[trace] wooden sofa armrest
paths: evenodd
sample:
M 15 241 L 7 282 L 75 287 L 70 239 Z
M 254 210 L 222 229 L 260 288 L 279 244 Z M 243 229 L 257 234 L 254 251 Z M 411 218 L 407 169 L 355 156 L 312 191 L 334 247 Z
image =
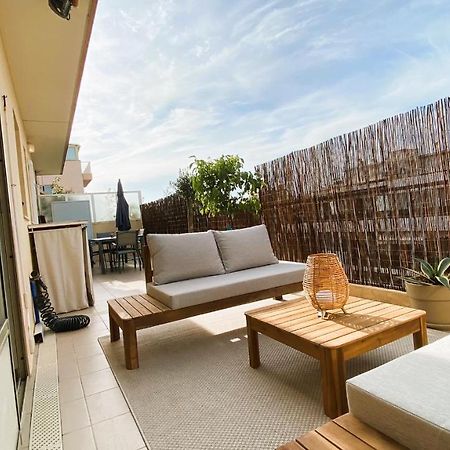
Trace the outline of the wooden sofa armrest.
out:
M 150 284 L 153 280 L 153 273 L 151 261 L 150 253 L 149 249 L 147 245 L 143 245 L 143 253 L 142 257 L 143 261 L 145 276 L 145 282 Z

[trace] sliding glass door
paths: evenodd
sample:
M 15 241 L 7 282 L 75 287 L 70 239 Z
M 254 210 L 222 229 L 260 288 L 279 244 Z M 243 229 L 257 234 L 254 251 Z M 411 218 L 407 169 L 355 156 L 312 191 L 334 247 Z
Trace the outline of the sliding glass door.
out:
M 6 450 L 16 450 L 19 432 L 19 413 L 23 397 L 24 380 L 26 376 L 24 366 L 22 333 L 19 323 L 19 313 L 16 292 L 13 288 L 15 284 L 15 271 L 11 269 L 12 265 L 9 256 L 11 252 L 11 219 L 8 195 L 8 184 L 6 178 L 5 155 L 3 143 L 1 121 L 0 124 L 0 448 Z

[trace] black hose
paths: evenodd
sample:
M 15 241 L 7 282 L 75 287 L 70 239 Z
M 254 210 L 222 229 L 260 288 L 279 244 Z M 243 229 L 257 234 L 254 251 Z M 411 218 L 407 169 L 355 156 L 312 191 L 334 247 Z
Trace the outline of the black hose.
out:
M 55 332 L 74 331 L 88 326 L 90 322 L 90 318 L 85 315 L 75 315 L 67 317 L 59 318 L 52 305 L 49 296 L 47 288 L 38 272 L 33 271 L 31 274 L 31 280 L 34 285 L 33 294 L 34 301 L 40 313 L 41 318 L 45 325 L 53 331 Z

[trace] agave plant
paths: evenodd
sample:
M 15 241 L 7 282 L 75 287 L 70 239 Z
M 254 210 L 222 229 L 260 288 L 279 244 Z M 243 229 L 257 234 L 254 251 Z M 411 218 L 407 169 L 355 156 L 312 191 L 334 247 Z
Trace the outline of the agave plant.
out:
M 413 284 L 422 285 L 441 285 L 450 289 L 450 285 L 449 274 L 446 273 L 450 267 L 450 257 L 446 257 L 434 265 L 431 264 L 424 260 L 419 258 L 414 259 L 420 263 L 420 272 L 409 268 L 405 268 L 412 276 L 405 276 L 401 277 L 403 280 Z

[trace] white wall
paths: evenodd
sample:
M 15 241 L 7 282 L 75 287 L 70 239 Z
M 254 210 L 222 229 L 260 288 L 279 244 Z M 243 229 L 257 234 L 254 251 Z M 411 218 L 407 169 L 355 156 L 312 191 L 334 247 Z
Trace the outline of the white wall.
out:
M 1 99 L 0 115 L 6 160 L 6 166 L 8 181 L 8 196 L 12 211 L 14 253 L 15 265 L 17 273 L 17 283 L 20 296 L 19 300 L 22 316 L 25 341 L 25 352 L 29 370 L 32 365 L 32 354 L 34 350 L 34 341 L 33 337 L 34 327 L 34 317 L 33 304 L 29 284 L 29 276 L 32 270 L 32 264 L 30 246 L 27 225 L 32 221 L 32 202 L 30 196 L 30 188 L 27 176 L 25 189 L 27 198 L 22 198 L 20 174 L 16 145 L 16 135 L 14 121 L 15 115 L 19 130 L 20 145 L 27 147 L 27 141 L 24 131 L 19 108 L 13 86 L 2 41 L 0 37 L 0 96 L 6 95 L 6 110 L 3 106 L 3 99 Z M 26 151 L 24 155 L 25 160 L 23 169 L 26 173 L 30 158 Z M 22 201 L 29 205 L 24 213 Z

